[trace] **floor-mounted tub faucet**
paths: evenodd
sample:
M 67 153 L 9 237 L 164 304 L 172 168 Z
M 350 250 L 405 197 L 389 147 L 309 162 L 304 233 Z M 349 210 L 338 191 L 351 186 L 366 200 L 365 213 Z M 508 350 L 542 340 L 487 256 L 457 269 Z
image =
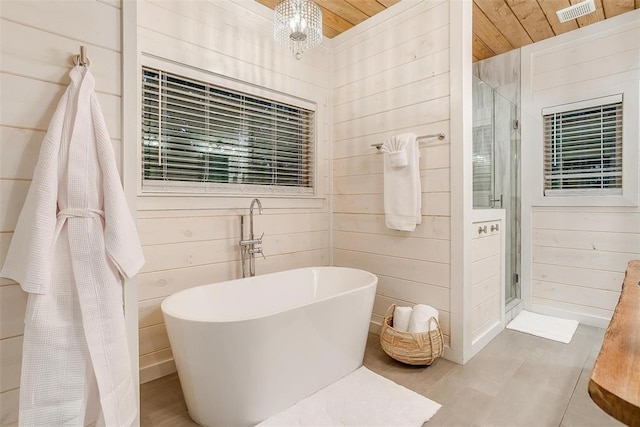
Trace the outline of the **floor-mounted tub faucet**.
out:
M 263 214 L 263 210 L 262 205 L 259 199 L 255 198 L 256 199 L 253 199 L 250 205 L 250 238 L 252 239 L 254 238 L 253 221 L 253 213 L 254 205 L 257 204 L 259 210 L 259 214 Z
M 263 253 L 262 248 L 257 246 L 262 244 L 262 239 L 264 232 L 257 240 L 254 235 L 253 216 L 254 205 L 258 204 L 258 210 L 259 214 L 263 213 L 262 205 L 259 199 L 256 198 L 252 200 L 250 206 L 249 225 L 250 229 L 249 238 L 245 240 L 244 237 L 244 216 L 241 215 L 240 219 L 241 231 L 241 239 L 239 243 L 241 252 L 242 272 L 242 277 L 246 277 L 246 268 L 245 266 L 248 258 L 249 268 L 249 276 L 255 276 L 255 254 L 259 253 L 266 259 Z

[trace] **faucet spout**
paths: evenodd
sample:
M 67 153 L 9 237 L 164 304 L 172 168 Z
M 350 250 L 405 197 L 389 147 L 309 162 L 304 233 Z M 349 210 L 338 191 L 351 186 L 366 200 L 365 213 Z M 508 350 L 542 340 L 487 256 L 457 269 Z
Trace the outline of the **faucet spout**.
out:
M 253 213 L 254 205 L 257 204 L 258 206 L 258 210 L 259 214 L 263 214 L 263 210 L 262 205 L 259 199 L 255 198 L 256 199 L 253 199 L 250 205 L 250 239 L 254 239 L 253 220 Z
M 262 205 L 259 199 L 255 198 L 256 199 L 253 199 L 250 205 L 250 213 L 254 212 L 253 211 L 254 205 L 257 204 L 259 209 L 259 214 L 263 214 L 263 210 Z

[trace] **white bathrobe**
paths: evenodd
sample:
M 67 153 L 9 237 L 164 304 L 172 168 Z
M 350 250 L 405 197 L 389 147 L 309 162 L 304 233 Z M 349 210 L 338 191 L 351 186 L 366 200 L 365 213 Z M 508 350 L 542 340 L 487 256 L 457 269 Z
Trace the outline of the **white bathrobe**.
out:
M 42 145 L 32 183 L 16 227 L 1 275 L 15 280 L 29 293 L 25 321 L 19 420 L 20 426 L 70 426 L 101 425 L 117 427 L 130 426 L 136 418 L 137 408 L 124 323 L 122 281 L 138 273 L 144 260 L 134 223 L 127 206 L 116 166 L 114 153 L 101 110 L 94 91 L 95 79 L 85 67 L 74 67 L 70 73 L 72 82 L 59 102 Z

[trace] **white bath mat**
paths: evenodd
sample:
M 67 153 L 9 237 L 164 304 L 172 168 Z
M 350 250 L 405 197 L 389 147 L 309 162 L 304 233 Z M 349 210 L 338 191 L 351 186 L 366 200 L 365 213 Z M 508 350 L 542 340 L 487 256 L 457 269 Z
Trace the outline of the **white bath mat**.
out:
M 570 342 L 578 326 L 579 322 L 572 320 L 558 318 L 525 311 L 521 311 L 507 326 L 508 329 L 516 330 L 541 337 L 565 343 Z
M 269 418 L 257 426 L 412 426 L 420 426 L 427 421 L 440 409 L 441 405 L 391 381 L 362 367 L 301 401 L 284 411 Z

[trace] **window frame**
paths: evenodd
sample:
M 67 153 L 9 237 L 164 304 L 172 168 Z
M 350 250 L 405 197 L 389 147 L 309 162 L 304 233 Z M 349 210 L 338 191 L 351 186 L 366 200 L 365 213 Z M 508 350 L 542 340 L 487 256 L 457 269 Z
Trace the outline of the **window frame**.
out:
M 523 157 L 523 168 L 531 170 L 530 174 L 534 181 L 530 184 L 534 190 L 531 199 L 531 206 L 548 207 L 637 207 L 639 203 L 639 167 L 638 163 L 640 144 L 639 138 L 640 134 L 640 81 L 626 81 L 618 83 L 609 84 L 601 87 L 595 86 L 586 91 L 577 88 L 568 87 L 561 91 L 533 100 L 531 110 L 522 110 L 523 118 L 522 132 L 530 132 L 530 141 L 535 141 L 531 148 L 530 154 L 534 156 L 529 163 Z M 622 163 L 623 174 L 622 179 L 622 194 L 600 194 L 544 195 L 544 134 L 543 109 L 551 108 L 610 96 L 615 94 L 622 94 L 623 111 L 622 148 L 623 152 Z
M 182 209 L 216 209 L 223 205 L 230 209 L 245 207 L 246 201 L 255 197 L 272 199 L 271 206 L 284 209 L 313 208 L 323 208 L 326 197 L 322 177 L 323 152 L 319 143 L 325 113 L 319 100 L 313 100 L 285 92 L 209 71 L 142 52 L 138 66 L 137 101 L 139 114 L 137 118 L 138 127 L 137 140 L 138 196 L 142 210 L 171 209 L 179 198 Z M 243 92 L 249 95 L 268 99 L 312 111 L 314 115 L 313 140 L 312 175 L 310 179 L 313 191 L 304 193 L 297 191 L 288 191 L 282 187 L 275 189 L 260 185 L 226 184 L 216 184 L 218 191 L 212 192 L 177 191 L 160 191 L 143 189 L 143 177 L 142 166 L 143 156 L 142 131 L 142 80 L 143 68 L 155 68 L 190 79 L 202 81 L 233 91 Z M 165 181 L 169 186 L 181 188 L 181 182 Z M 318 93 L 305 94 L 316 98 Z
M 546 121 L 545 117 L 555 114 L 564 113 L 570 114 L 582 110 L 620 104 L 621 114 L 621 123 L 623 128 L 625 115 L 624 113 L 623 94 L 620 93 L 604 97 L 593 98 L 583 101 L 559 105 L 542 109 L 542 126 L 546 127 Z M 587 187 L 574 189 L 568 188 L 552 189 L 546 188 L 546 172 L 542 172 L 545 182 L 543 190 L 545 197 L 565 197 L 586 196 L 590 197 L 622 195 L 622 176 L 624 173 L 624 163 L 623 165 L 624 153 L 623 147 L 624 141 L 622 127 L 620 130 L 620 148 L 622 152 L 620 155 L 620 166 L 621 170 L 620 181 L 620 187 L 611 188 L 607 189 L 603 188 L 591 188 Z M 543 153 L 546 153 L 548 149 L 546 140 L 543 132 Z M 593 146 L 602 148 L 602 140 L 593 144 Z M 546 171 L 546 159 L 543 159 L 543 167 Z

